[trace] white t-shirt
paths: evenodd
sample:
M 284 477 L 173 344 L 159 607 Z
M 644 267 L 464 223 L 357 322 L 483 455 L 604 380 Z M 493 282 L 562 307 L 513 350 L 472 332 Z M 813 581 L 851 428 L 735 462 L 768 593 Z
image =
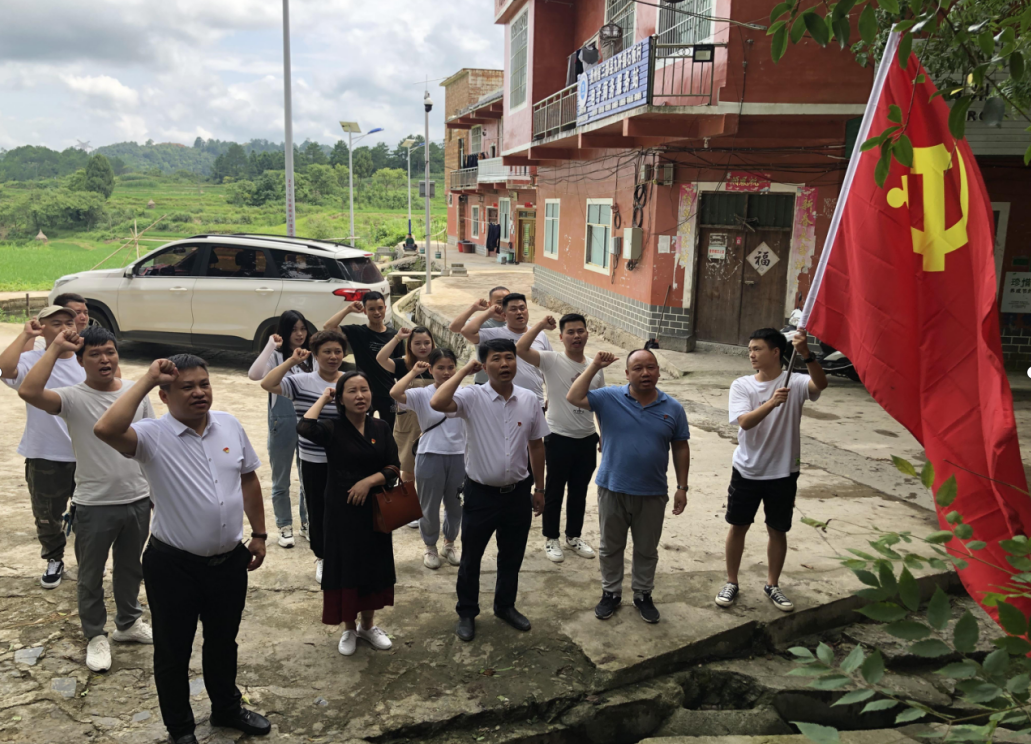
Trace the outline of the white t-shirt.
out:
M 463 419 L 448 417 L 442 413 L 433 410 L 430 406 L 430 400 L 437 389 L 436 384 L 420 388 L 412 388 L 406 391 L 407 409 L 415 413 L 418 419 L 420 428 L 423 432 L 419 442 L 419 454 L 463 455 L 466 447 L 466 428 Z M 427 432 L 428 428 L 442 420 L 446 419 L 440 425 Z
M 311 407 L 322 395 L 326 388 L 337 384 L 325 381 L 317 371 L 286 376 L 280 383 L 283 397 L 292 401 L 298 420 L 303 417 Z M 301 461 L 317 463 L 327 463 L 327 457 L 324 448 L 298 435 L 298 444 Z M 328 401 L 321 410 L 318 420 L 339 420 L 339 412 L 335 401 Z
M 786 402 L 769 413 L 765 419 L 750 430 L 738 429 L 738 444 L 733 456 L 733 465 L 745 479 L 768 480 L 787 477 L 800 470 L 800 423 L 804 402 L 819 399 L 819 393 L 809 394 L 810 376 L 794 372 L 789 383 L 790 391 Z M 732 383 L 729 395 L 729 421 L 736 424 L 740 416 L 755 410 L 772 397 L 777 389 L 784 386 L 786 371 L 773 381 L 757 382 L 754 375 L 740 378 Z
M 124 457 L 116 450 L 98 439 L 93 432 L 94 425 L 113 403 L 133 385 L 132 381 L 123 380 L 120 390 L 108 392 L 97 391 L 83 383 L 70 387 L 55 389 L 62 402 L 58 416 L 67 424 L 76 461 L 74 503 L 84 505 L 115 505 L 132 503 L 149 496 L 150 488 L 138 462 Z M 148 396 L 138 407 L 133 422 L 146 418 L 154 418 L 154 412 Z
M 591 411 L 575 407 L 566 400 L 566 396 L 572 384 L 587 368 L 588 362 L 577 363 L 568 357 L 564 352 L 540 351 L 540 369 L 543 373 L 548 391 L 548 409 L 546 413 L 546 420 L 551 431 L 562 436 L 579 439 L 588 437 L 596 433 L 594 417 Z M 603 370 L 599 370 L 591 381 L 589 389 L 597 389 L 605 386 Z
M 539 368 L 521 359 L 517 359 L 517 372 L 512 384 L 529 390 L 535 394 L 543 407 L 544 403 L 544 376 Z M 524 334 L 510 330 L 507 325 L 496 328 L 481 328 L 479 334 L 480 342 L 501 338 L 511 340 L 517 344 Z M 552 347 L 545 334 L 540 332 L 530 347 L 541 351 L 551 351 Z
M 65 422 L 59 418 L 51 416 L 44 411 L 26 403 L 26 423 L 17 453 L 28 459 L 41 459 L 57 462 L 75 462 L 75 457 Z M 66 359 L 58 359 L 45 389 L 53 389 L 73 386 L 85 381 L 85 371 L 73 355 Z M 40 360 L 45 351 L 33 350 L 20 355 L 16 378 L 3 380 L 9 387 L 18 390 L 32 367 Z

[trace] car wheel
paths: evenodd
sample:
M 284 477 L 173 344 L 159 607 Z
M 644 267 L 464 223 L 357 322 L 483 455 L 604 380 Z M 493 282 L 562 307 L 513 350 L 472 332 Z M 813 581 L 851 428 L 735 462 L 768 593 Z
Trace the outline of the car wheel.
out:
M 103 310 L 93 306 L 88 306 L 89 316 L 89 326 L 93 326 L 102 328 L 112 333 L 115 333 L 113 325 Z

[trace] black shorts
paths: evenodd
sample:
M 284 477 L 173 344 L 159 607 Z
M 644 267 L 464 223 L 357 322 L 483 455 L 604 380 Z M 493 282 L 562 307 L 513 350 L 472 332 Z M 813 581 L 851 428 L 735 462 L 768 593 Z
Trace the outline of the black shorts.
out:
M 735 467 L 728 491 L 728 502 L 726 520 L 729 524 L 737 526 L 749 525 L 753 523 L 760 504 L 764 504 L 765 521 L 768 526 L 785 533 L 791 530 L 793 510 L 797 491 L 798 472 L 787 477 L 768 480 L 753 480 L 744 478 Z

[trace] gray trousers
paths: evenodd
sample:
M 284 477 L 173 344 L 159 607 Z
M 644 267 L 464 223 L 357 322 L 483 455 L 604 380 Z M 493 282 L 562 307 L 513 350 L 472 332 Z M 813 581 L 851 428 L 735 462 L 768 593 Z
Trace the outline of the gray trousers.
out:
M 460 498 L 460 490 L 465 480 L 464 454 L 451 455 L 428 453 L 419 453 L 416 458 L 415 475 L 417 493 L 424 516 L 420 521 L 420 533 L 426 546 L 436 546 L 440 531 L 440 508 L 442 501 L 445 507 L 444 540 L 450 542 L 455 541 L 460 531 L 462 520 L 462 504 Z
M 600 541 L 599 560 L 604 591 L 621 597 L 624 572 L 624 555 L 628 530 L 633 536 L 632 587 L 635 599 L 652 592 L 658 559 L 658 549 L 669 495 L 640 496 L 611 491 L 598 486 L 598 507 L 601 537 Z
M 149 534 L 150 512 L 150 498 L 145 498 L 132 503 L 120 505 L 76 505 L 74 524 L 75 541 L 74 546 L 78 569 L 78 608 L 84 636 L 88 639 L 104 634 L 107 615 L 104 599 L 103 574 L 109 551 L 113 558 L 112 580 L 116 610 L 115 627 L 123 631 L 131 627 L 143 613 L 138 597 L 142 578 L 141 555 Z

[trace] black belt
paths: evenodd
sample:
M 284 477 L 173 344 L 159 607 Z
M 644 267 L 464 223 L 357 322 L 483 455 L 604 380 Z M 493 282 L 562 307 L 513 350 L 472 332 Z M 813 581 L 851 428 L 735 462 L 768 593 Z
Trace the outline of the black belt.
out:
M 173 556 L 208 566 L 216 566 L 222 564 L 235 552 L 237 548 L 222 554 L 211 556 L 200 556 L 167 544 L 152 535 L 150 535 L 149 544 L 155 551 Z
M 493 486 L 480 483 L 470 479 L 470 482 L 473 483 L 481 488 L 497 492 L 503 494 L 511 493 L 525 481 L 520 481 L 504 486 Z

